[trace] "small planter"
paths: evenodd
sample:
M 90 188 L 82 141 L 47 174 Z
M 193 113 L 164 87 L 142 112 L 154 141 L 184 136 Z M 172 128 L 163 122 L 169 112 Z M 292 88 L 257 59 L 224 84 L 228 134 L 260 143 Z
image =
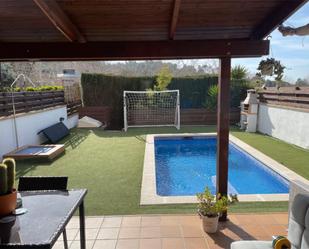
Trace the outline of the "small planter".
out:
M 209 233 L 216 233 L 218 229 L 218 224 L 219 216 L 213 217 L 209 217 L 200 215 L 202 216 L 199 217 L 201 217 L 203 225 L 203 228 L 204 232 Z
M 207 233 L 216 233 L 218 228 L 218 226 L 219 216 L 223 213 L 227 211 L 227 208 L 228 204 L 231 204 L 237 201 L 237 196 L 233 195 L 230 195 L 231 200 L 229 200 L 227 196 L 223 196 L 219 193 L 218 192 L 216 196 L 211 193 L 210 189 L 207 186 L 204 191 L 205 192 L 199 193 L 197 194 L 198 204 L 198 213 L 203 223 L 203 230 Z
M 15 188 L 12 193 L 7 194 L 3 195 L 0 195 L 0 204 L 1 202 L 0 209 L 0 217 L 5 216 L 10 214 L 14 211 L 16 207 L 17 197 L 17 192 Z
M 264 60 L 261 60 L 257 69 L 259 71 L 257 74 L 257 75 L 262 76 L 275 76 L 275 80 L 277 81 L 281 81 L 281 79 L 282 79 L 285 67 L 283 65 L 282 66 L 280 61 L 276 60 L 273 58 L 268 58 Z

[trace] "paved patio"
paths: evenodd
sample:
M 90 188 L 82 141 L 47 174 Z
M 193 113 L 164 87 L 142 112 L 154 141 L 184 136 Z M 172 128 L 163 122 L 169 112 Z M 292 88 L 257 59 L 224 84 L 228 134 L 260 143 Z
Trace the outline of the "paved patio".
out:
M 274 214 L 237 214 L 229 215 L 229 221 L 221 224 L 218 232 L 213 235 L 206 234 L 202 231 L 200 218 L 196 215 L 158 215 L 114 216 L 86 217 L 86 229 L 87 249 L 204 249 L 229 248 L 230 243 L 237 240 L 271 240 L 271 235 L 286 235 L 288 218 L 287 213 L 276 213 Z M 75 216 L 67 226 L 67 232 L 70 249 L 80 248 L 79 239 L 79 220 Z M 54 247 L 56 249 L 63 248 L 62 236 Z

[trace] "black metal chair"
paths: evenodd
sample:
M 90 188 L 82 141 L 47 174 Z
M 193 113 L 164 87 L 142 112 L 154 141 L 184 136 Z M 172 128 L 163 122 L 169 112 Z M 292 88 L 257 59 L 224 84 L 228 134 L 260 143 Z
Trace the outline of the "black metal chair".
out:
M 64 176 L 57 177 L 51 176 L 24 176 L 19 178 L 18 189 L 20 191 L 26 191 L 47 190 L 67 190 L 67 187 L 68 177 Z M 68 244 L 66 230 L 64 228 L 63 233 L 64 249 L 68 249 Z

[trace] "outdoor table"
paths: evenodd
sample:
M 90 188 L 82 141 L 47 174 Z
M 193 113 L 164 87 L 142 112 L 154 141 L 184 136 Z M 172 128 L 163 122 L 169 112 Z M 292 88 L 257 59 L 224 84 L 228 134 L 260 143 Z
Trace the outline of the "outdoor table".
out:
M 17 216 L 15 220 L 9 223 L 0 223 L 0 249 L 11 248 L 17 248 L 28 249 L 39 248 L 48 249 L 52 248 L 58 238 L 62 233 L 68 223 L 76 210 L 79 209 L 80 233 L 80 245 L 81 249 L 86 249 L 85 236 L 85 226 L 84 201 L 85 196 L 87 193 L 87 189 L 78 189 L 80 190 L 58 191 L 24 191 L 20 192 L 22 199 L 23 208 L 27 208 L 27 213 Z

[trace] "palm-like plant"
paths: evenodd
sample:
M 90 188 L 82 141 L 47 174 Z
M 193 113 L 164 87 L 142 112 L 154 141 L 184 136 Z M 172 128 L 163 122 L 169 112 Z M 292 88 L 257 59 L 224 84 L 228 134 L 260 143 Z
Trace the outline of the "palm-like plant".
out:
M 240 65 L 236 65 L 236 66 L 232 68 L 231 75 L 232 80 L 242 80 L 246 79 L 247 75 L 248 75 L 248 71 L 246 67 Z
M 219 88 L 218 90 L 218 85 L 211 85 L 208 90 L 206 99 L 204 105 L 205 108 L 209 110 L 216 110 L 217 106 L 217 99 Z

